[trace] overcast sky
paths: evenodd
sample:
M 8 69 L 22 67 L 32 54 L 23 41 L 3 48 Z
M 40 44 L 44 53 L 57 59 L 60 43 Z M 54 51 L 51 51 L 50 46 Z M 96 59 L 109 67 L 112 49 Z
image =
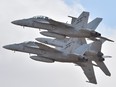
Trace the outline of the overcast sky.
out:
M 96 17 L 102 17 L 103 19 L 102 23 L 101 23 L 97 29 L 97 31 L 100 31 L 103 35 L 112 39 L 116 42 L 116 23 L 115 25 L 116 16 L 115 18 L 116 13 L 116 9 L 115 11 L 116 5 L 115 6 L 116 1 L 114 0 L 107 0 L 109 1 L 104 0 L 100 1 L 96 0 L 1 0 L 0 5 L 0 87 L 113 87 L 115 86 L 116 70 L 115 68 L 116 64 L 116 54 L 115 56 L 116 48 L 116 44 L 114 43 L 109 42 L 105 42 L 103 46 L 102 52 L 107 55 L 111 55 L 113 59 L 106 59 L 105 63 L 109 69 L 112 75 L 109 77 L 105 76 L 104 74 L 99 68 L 95 67 L 95 72 L 98 84 L 97 85 L 86 83 L 87 79 L 79 66 L 74 66 L 74 64 L 62 63 L 56 62 L 51 64 L 49 63 L 44 63 L 36 61 L 33 60 L 29 58 L 29 54 L 28 54 L 17 52 L 10 51 L 2 48 L 3 45 L 5 45 L 13 43 L 17 43 L 27 41 L 34 41 L 34 39 L 38 37 L 43 37 L 39 34 L 39 30 L 31 28 L 25 28 L 23 29 L 22 27 L 11 24 L 11 21 L 24 18 L 27 18 L 39 15 L 44 15 L 56 20 L 70 23 L 70 19 L 66 16 L 70 15 L 78 17 L 82 11 L 89 11 L 90 13 L 90 20 L 94 19 Z

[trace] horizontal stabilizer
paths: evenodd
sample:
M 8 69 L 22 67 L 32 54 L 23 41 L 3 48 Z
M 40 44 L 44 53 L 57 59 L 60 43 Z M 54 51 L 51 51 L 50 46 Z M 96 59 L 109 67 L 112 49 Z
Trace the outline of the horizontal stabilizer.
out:
M 111 76 L 111 73 L 110 72 L 104 63 L 104 62 L 95 61 L 97 65 L 105 74 L 105 75 L 110 76 Z
M 89 62 L 83 63 L 85 65 L 83 66 L 80 65 L 80 66 L 84 72 L 84 73 L 88 79 L 89 81 L 88 82 L 90 83 L 97 84 L 96 78 L 95 75 L 93 66 L 92 61 L 87 61 Z M 78 63 L 77 62 L 77 64 L 78 64 Z

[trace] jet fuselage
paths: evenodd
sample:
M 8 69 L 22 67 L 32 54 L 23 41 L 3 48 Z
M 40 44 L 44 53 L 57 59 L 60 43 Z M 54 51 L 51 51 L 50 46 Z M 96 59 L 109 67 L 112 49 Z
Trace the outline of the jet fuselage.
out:
M 48 32 L 49 32 L 65 36 L 72 37 L 79 37 L 86 38 L 84 37 L 88 38 L 93 37 L 97 37 L 101 36 L 101 34 L 97 32 L 94 31 L 94 32 L 90 30 L 84 29 L 82 29 L 84 31 L 80 31 L 81 29 L 78 29 L 73 26 L 71 25 L 73 24 L 69 24 L 60 22 L 57 22 L 61 24 L 55 24 L 55 21 L 51 19 L 50 19 L 47 17 L 42 18 L 38 17 L 39 18 L 33 18 L 18 20 L 12 22 L 12 23 L 17 25 L 35 28 L 37 29 L 40 28 L 38 29 L 48 30 Z
M 35 44 L 35 42 L 30 42 L 28 43 L 24 43 L 16 44 L 8 45 L 4 46 L 4 48 L 15 51 L 23 52 L 33 54 L 37 54 L 38 56 L 47 58 L 55 61 L 64 62 L 81 62 L 79 61 L 83 62 L 87 60 L 85 59 L 83 59 L 85 58 L 79 55 L 73 55 L 67 54 L 60 52 L 49 51 L 49 50 L 39 48 L 38 46 L 34 46 Z

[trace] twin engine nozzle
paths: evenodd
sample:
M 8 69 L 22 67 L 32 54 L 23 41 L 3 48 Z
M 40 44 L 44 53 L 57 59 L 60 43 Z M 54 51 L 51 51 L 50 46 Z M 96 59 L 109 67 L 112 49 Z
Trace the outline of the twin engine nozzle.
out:
M 92 31 L 90 34 L 94 37 L 100 37 L 101 35 L 101 34 L 95 31 Z
M 102 52 L 98 52 L 97 55 L 99 59 L 100 62 L 101 60 L 101 62 L 105 60 L 103 57 L 104 54 Z
M 79 61 L 83 62 L 87 62 L 89 60 L 85 57 L 83 56 L 79 58 Z

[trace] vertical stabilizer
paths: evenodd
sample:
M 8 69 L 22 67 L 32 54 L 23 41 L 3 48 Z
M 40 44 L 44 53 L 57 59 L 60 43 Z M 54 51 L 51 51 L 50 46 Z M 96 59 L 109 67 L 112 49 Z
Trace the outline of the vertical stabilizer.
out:
M 79 17 L 77 18 L 69 16 L 70 17 L 72 18 L 72 22 L 71 23 L 75 28 L 75 29 L 79 30 L 83 28 L 86 28 L 87 26 L 88 19 L 89 15 L 89 12 L 87 12 L 83 11 Z
M 87 26 L 88 29 L 95 30 L 102 20 L 102 18 L 95 18 L 95 19 L 88 23 Z

